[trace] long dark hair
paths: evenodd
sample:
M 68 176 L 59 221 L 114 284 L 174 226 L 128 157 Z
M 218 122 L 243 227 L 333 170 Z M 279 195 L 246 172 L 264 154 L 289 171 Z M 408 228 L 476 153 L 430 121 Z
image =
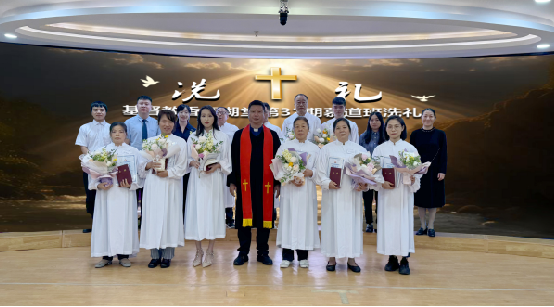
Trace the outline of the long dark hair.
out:
M 373 115 L 377 116 L 378 120 L 380 121 L 381 125 L 379 128 L 378 134 L 379 138 L 378 141 L 378 145 L 382 144 L 385 140 L 385 125 L 383 117 L 381 113 L 377 111 L 375 111 L 371 113 L 369 117 L 366 131 L 366 135 L 364 137 L 364 143 L 368 144 L 371 140 L 371 137 L 372 131 L 370 123 Z
M 201 108 L 198 113 L 197 125 L 196 136 L 199 136 L 204 133 L 205 129 L 201 119 L 202 111 L 205 110 L 209 110 L 209 111 L 212 115 L 214 117 L 213 128 L 219 130 L 218 122 L 216 113 L 214 109 L 209 105 L 208 105 Z M 214 134 L 214 139 L 215 137 L 215 132 Z
M 404 128 L 400 136 L 401 139 L 404 140 L 407 138 L 407 129 L 406 125 L 404 121 L 400 116 L 395 115 L 388 117 L 388 118 L 385 124 L 386 127 L 390 121 L 393 120 L 397 120 L 401 125 Z M 388 140 L 391 138 L 385 132 L 385 139 Z

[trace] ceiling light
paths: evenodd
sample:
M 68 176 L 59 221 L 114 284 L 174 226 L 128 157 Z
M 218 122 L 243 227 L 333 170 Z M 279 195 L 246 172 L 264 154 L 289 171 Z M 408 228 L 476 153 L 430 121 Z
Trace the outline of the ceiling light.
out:
M 552 0 L 535 0 L 535 2 L 540 3 L 548 3 Z
M 541 44 L 536 46 L 538 47 L 536 48 L 541 49 L 545 49 L 550 48 L 550 45 L 548 44 Z
M 17 38 L 17 36 L 13 34 L 12 34 L 7 33 L 3 35 L 8 38 L 13 39 Z

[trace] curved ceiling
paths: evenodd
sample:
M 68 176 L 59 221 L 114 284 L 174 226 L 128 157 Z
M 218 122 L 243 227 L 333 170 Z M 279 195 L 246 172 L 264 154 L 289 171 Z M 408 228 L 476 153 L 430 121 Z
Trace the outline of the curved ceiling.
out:
M 211 1 L 157 0 L 155 7 L 151 1 L 109 0 L 80 1 L 50 0 L 3 0 L 0 6 L 0 33 L 18 36 L 12 39 L 1 34 L 0 41 L 14 43 L 187 56 L 260 58 L 410 58 L 488 56 L 512 54 L 524 54 L 554 51 L 554 3 L 538 3 L 534 0 L 451 0 L 447 2 L 436 0 L 393 1 L 317 0 L 289 0 L 289 19 L 284 27 L 279 24 L 279 0 L 215 0 Z

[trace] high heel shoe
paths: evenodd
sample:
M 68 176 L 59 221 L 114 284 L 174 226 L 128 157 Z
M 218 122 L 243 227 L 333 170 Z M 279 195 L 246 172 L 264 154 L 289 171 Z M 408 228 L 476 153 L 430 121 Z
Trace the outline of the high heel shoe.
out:
M 200 249 L 201 250 L 197 250 L 196 253 L 195 257 L 193 261 L 193 267 L 197 266 L 201 264 L 202 264 L 202 259 L 204 255 L 204 251 Z
M 212 265 L 214 257 L 214 253 L 212 251 L 211 253 L 207 252 L 206 251 L 206 256 L 202 265 L 204 268 L 209 266 Z

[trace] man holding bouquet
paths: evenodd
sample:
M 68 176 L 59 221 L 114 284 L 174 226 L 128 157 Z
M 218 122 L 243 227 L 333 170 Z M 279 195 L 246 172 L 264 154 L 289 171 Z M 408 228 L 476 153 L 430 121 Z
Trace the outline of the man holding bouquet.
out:
M 275 157 L 277 151 L 281 144 L 278 134 L 264 126 L 264 106 L 261 101 L 255 100 L 248 105 L 250 124 L 235 133 L 231 146 L 232 172 L 228 177 L 228 183 L 232 193 L 236 194 L 235 226 L 238 230 L 238 236 L 240 244 L 239 254 L 232 264 L 241 265 L 248 261 L 248 255 L 251 243 L 251 227 L 257 227 L 257 261 L 271 266 L 272 261 L 269 255 L 269 247 L 268 242 L 270 231 L 273 226 L 273 204 L 274 194 L 280 192 L 280 183 L 275 180 L 270 169 L 271 160 Z
M 109 130 L 110 124 L 105 121 L 105 116 L 107 111 L 107 107 L 104 102 L 96 101 L 91 104 L 91 114 L 93 118 L 93 121 L 82 125 L 79 129 L 79 133 L 77 137 L 75 145 L 80 146 L 82 153 L 86 155 L 89 151 L 92 152 L 99 148 L 101 148 L 111 143 Z M 86 208 L 88 213 L 93 217 L 96 192 L 96 190 L 91 190 L 88 188 L 90 179 L 90 175 L 84 172 L 83 175 L 83 179 L 86 195 Z M 82 233 L 87 233 L 91 232 L 91 229 L 84 229 Z

